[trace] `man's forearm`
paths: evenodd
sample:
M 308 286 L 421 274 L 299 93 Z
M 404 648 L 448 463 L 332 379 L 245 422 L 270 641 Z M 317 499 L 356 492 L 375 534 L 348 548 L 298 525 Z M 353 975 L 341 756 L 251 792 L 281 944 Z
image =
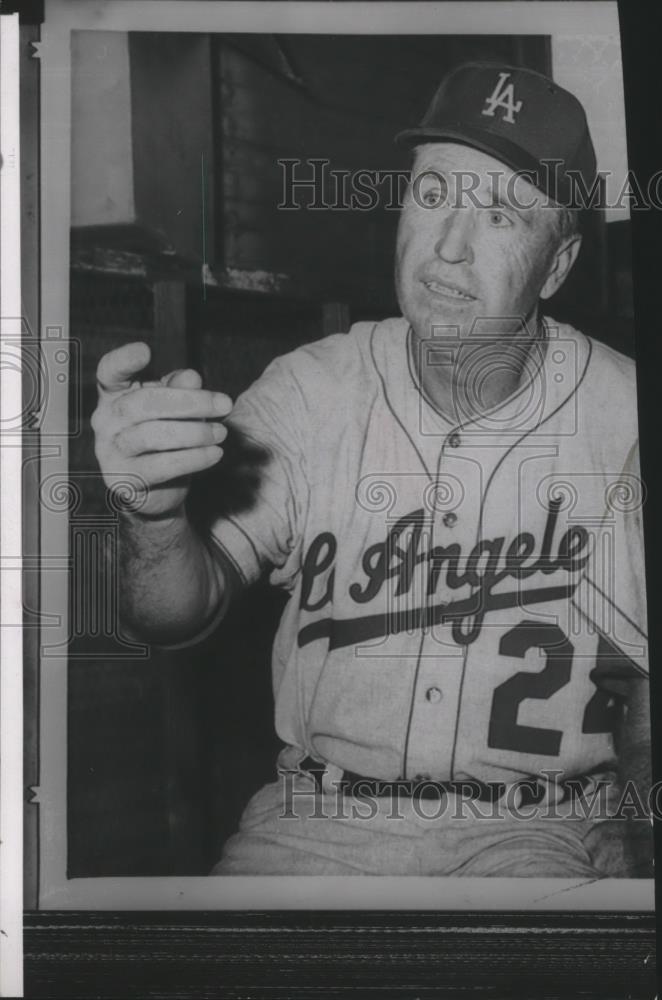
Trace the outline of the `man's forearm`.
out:
M 210 553 L 183 513 L 172 518 L 152 520 L 135 515 L 122 515 L 120 521 L 120 615 L 124 628 L 142 640 L 159 644 L 171 644 L 194 637 L 213 616 L 224 598 L 224 584 L 221 571 L 215 567 Z

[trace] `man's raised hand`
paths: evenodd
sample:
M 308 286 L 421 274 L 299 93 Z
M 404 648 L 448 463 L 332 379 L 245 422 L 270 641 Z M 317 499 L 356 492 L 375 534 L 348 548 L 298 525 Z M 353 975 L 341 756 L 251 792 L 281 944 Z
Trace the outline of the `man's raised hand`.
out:
M 231 412 L 232 402 L 226 395 L 201 388 L 202 379 L 196 371 L 189 369 L 171 372 L 158 382 L 141 383 L 134 378 L 149 363 L 150 351 L 145 343 L 134 342 L 113 350 L 102 357 L 97 370 L 98 403 L 90 421 L 95 434 L 95 453 L 107 486 L 132 497 L 130 507 L 144 517 L 155 518 L 174 516 L 181 511 L 189 488 L 190 476 L 216 464 L 222 456 L 221 443 L 228 433 L 221 420 Z

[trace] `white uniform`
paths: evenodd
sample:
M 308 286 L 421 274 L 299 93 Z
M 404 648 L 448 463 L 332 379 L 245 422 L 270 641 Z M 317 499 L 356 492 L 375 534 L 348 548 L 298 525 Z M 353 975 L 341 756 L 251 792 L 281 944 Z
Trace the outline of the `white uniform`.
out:
M 283 758 L 291 762 L 308 755 L 331 765 L 328 773 L 348 771 L 368 777 L 505 782 L 552 773 L 558 778 L 608 770 L 615 764 L 613 732 L 617 702 L 595 682 L 607 657 L 610 679 L 646 669 L 640 526 L 636 524 L 637 557 L 624 542 L 624 514 L 641 506 L 635 449 L 637 425 L 634 365 L 630 360 L 568 327 L 546 319 L 547 341 L 534 352 L 520 391 L 489 413 L 454 425 L 427 401 L 416 383 L 407 321 L 398 319 L 363 324 L 277 359 L 237 402 L 230 422 L 270 451 L 254 504 L 214 524 L 213 535 L 247 583 L 269 570 L 271 582 L 291 593 L 273 647 L 273 676 L 277 733 L 290 749 Z

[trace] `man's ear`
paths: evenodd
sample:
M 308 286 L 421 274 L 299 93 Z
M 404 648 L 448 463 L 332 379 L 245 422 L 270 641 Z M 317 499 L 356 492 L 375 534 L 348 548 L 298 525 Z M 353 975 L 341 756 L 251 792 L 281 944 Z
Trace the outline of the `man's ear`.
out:
M 548 276 L 540 292 L 540 298 L 548 299 L 560 289 L 577 258 L 581 246 L 582 238 L 578 233 L 562 243 L 556 251 L 552 261 Z

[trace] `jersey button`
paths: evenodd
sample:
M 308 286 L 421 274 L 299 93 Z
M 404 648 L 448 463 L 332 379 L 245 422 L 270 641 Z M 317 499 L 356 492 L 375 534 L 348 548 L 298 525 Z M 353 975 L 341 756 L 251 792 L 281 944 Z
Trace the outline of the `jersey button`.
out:
M 414 776 L 414 782 L 419 783 L 429 781 L 431 780 L 431 775 L 428 773 L 419 773 Z
M 453 448 L 458 448 L 461 443 L 461 438 L 458 432 L 452 432 L 448 439 L 449 446 Z
M 427 689 L 425 696 L 428 702 L 433 703 L 437 703 L 441 701 L 443 697 L 442 691 L 438 687 L 434 686 Z
M 457 520 L 457 515 L 453 512 L 448 512 L 442 517 L 443 524 L 447 527 L 452 528 L 456 524 Z

